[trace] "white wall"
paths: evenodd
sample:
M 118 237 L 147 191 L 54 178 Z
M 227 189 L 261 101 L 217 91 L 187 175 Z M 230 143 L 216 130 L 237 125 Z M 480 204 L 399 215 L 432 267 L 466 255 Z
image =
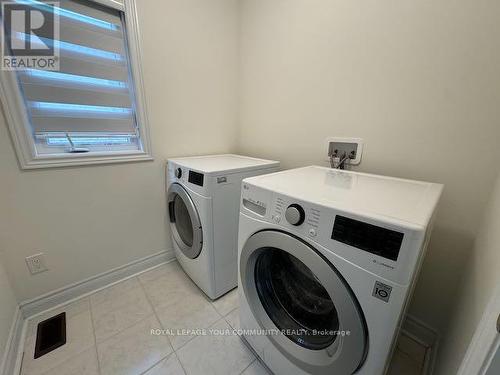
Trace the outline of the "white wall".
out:
M 500 3 L 492 0 L 427 2 L 407 0 L 390 1 L 300 0 L 137 0 L 143 43 L 145 78 L 155 162 L 20 172 L 4 121 L 0 116 L 0 248 L 5 254 L 5 264 L 19 302 L 171 247 L 166 220 L 163 165 L 166 157 L 231 151 L 282 160 L 284 167 L 324 163 L 324 139 L 329 136 L 353 136 L 365 138 L 366 146 L 360 170 L 439 182 L 446 184 L 434 235 L 411 308 L 412 314 L 443 331 L 448 322 L 455 295 L 495 177 L 488 172 L 500 159 L 500 125 L 500 56 L 499 41 Z M 44 251 L 51 271 L 30 277 L 23 258 L 40 251 Z
M 25 300 L 157 252 L 171 248 L 170 236 L 167 228 L 164 186 L 164 164 L 167 157 L 194 154 L 228 152 L 234 150 L 236 129 L 238 2 L 234 0 L 137 0 L 143 43 L 143 66 L 153 142 L 154 162 L 22 172 L 19 168 L 4 119 L 0 117 L 0 248 L 4 251 L 6 266 L 18 299 Z M 50 271 L 34 276 L 28 274 L 24 257 L 41 251 L 45 252 Z
M 7 342 L 17 307 L 17 303 L 12 289 L 6 274 L 2 261 L 2 255 L 0 251 L 0 373 L 2 369 L 2 363 Z
M 475 331 L 481 319 L 485 309 L 495 290 L 500 284 L 500 174 L 496 183 L 496 187 L 488 203 L 486 212 L 482 219 L 478 236 L 473 250 L 467 259 L 467 265 L 463 272 L 457 300 L 453 307 L 453 312 L 450 317 L 451 323 L 442 346 L 442 355 L 436 371 L 437 374 L 455 374 L 459 367 Z
M 324 140 L 330 136 L 351 136 L 364 138 L 366 145 L 360 170 L 442 183 L 446 185 L 430 247 L 410 310 L 412 314 L 441 331 L 446 327 L 454 294 L 477 231 L 480 218 L 495 177 L 490 171 L 500 160 L 500 105 L 500 52 L 499 46 L 500 1 L 425 1 L 403 0 L 392 1 L 304 0 L 243 0 L 241 35 L 241 75 L 239 152 L 280 160 L 285 168 L 311 164 L 326 164 Z

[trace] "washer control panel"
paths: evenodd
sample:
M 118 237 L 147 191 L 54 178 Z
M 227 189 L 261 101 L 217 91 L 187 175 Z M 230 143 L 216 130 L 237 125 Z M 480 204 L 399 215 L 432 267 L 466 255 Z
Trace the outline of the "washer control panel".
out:
M 304 222 L 305 218 L 305 213 L 303 208 L 298 204 L 290 204 L 285 211 L 285 217 L 288 223 L 289 223 L 295 226 L 299 226 L 300 225 Z
M 317 237 L 321 214 L 321 210 L 302 203 L 295 202 L 291 200 L 289 201 L 280 196 L 277 196 L 274 201 L 272 214 L 271 217 L 272 221 L 279 224 L 289 225 L 294 227 L 310 237 L 312 238 Z
M 311 241 L 319 245 L 354 264 L 379 276 L 406 286 L 409 281 L 412 267 L 416 264 L 423 242 L 425 231 L 401 225 L 393 221 L 364 215 L 354 210 L 340 209 L 302 200 L 255 186 L 244 182 L 242 190 L 241 212 L 247 214 L 251 213 L 259 219 L 268 221 L 273 224 L 279 229 Z

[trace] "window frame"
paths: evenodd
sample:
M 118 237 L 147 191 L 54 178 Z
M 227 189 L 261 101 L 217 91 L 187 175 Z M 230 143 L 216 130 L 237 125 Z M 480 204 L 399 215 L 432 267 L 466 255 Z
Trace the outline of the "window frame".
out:
M 12 141 L 22 169 L 32 169 L 117 163 L 147 161 L 153 161 L 151 145 L 150 128 L 148 119 L 141 58 L 141 39 L 136 4 L 136 0 L 85 0 L 91 3 L 95 3 L 123 12 L 125 23 L 125 34 L 128 51 L 131 78 L 134 86 L 133 94 L 135 113 L 141 145 L 141 149 L 133 150 L 99 151 L 78 154 L 70 153 L 38 154 L 36 147 L 36 141 L 32 131 L 25 102 L 18 84 L 16 71 L 0 70 L 0 94 L 4 115 L 10 131 Z M 1 20 L 0 27 L 4 27 Z

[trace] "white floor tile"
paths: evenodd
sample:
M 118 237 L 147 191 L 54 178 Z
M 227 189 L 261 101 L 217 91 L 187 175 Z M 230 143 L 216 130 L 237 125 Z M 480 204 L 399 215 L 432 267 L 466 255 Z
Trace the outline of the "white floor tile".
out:
M 252 364 L 243 371 L 241 375 L 271 375 L 271 374 L 266 368 L 264 365 L 262 365 L 260 361 L 256 359 Z
M 23 375 L 30 375 L 43 374 L 90 348 L 95 344 L 89 304 L 88 299 L 86 298 L 70 304 L 56 309 L 42 315 L 34 319 L 28 323 L 28 333 L 25 345 L 25 354 L 23 362 Z M 64 311 L 66 312 L 66 344 L 43 356 L 34 360 L 34 353 L 36 338 L 36 332 L 38 323 Z
M 151 271 L 138 277 L 143 286 L 150 301 L 154 309 L 159 309 L 175 305 L 192 296 L 197 296 L 207 300 L 199 289 L 189 278 L 184 272 L 177 262 L 172 262 L 163 267 Z
M 218 299 L 212 302 L 212 304 L 219 313 L 220 315 L 224 316 L 226 315 L 239 306 L 239 300 L 238 289 L 236 288 L 226 294 Z
M 240 374 L 249 364 L 255 360 L 255 357 L 238 336 L 230 335 L 208 335 L 195 338 L 180 349 L 177 354 L 182 365 L 188 375 L 199 375 Z M 222 319 L 215 324 L 210 328 L 221 330 L 230 330 L 229 325 Z
M 42 375 L 99 375 L 97 356 L 95 347 L 91 347 L 91 348 L 80 354 L 67 360 L 67 361 L 56 367 L 47 371 Z
M 186 375 L 175 353 L 172 353 L 170 356 L 163 360 L 158 364 L 144 374 L 145 375 Z
M 49 310 L 38 315 L 34 317 L 28 319 L 27 324 L 28 326 L 26 334 L 29 336 L 35 334 L 39 323 L 49 318 L 64 312 L 66 313 L 66 319 L 68 319 L 84 312 L 88 312 L 90 308 L 88 298 L 83 298 L 63 305 L 54 309 Z
M 137 276 L 142 283 L 146 283 L 152 281 L 153 281 L 159 277 L 169 275 L 174 271 L 178 271 L 180 267 L 177 261 L 174 261 L 167 263 L 154 268 Z
M 198 295 L 191 295 L 174 305 L 170 305 L 159 309 L 155 309 L 157 315 L 164 329 L 172 330 L 173 334 L 170 339 L 175 350 L 179 348 L 194 337 L 196 335 L 185 334 L 184 331 L 189 330 L 194 331 L 194 330 L 207 328 L 221 318 L 221 317 L 209 302 L 207 302 L 201 293 Z M 180 330 L 180 334 L 176 333 Z
M 253 375 L 267 375 L 268 371 L 239 338 L 233 335 L 210 335 L 210 329 L 240 329 L 237 288 L 215 301 L 209 301 L 187 276 L 177 262 L 172 262 L 98 292 L 91 296 L 47 312 L 28 321 L 27 338 L 24 346 L 23 375 L 163 375 L 232 374 Z M 33 359 L 37 323 L 58 314 L 63 311 L 67 313 L 67 344 L 36 360 Z M 389 375 L 420 375 L 425 357 L 425 349 L 403 334 L 398 341 L 397 349 L 392 360 Z M 177 330 L 208 329 L 208 336 L 183 335 L 165 336 L 154 336 L 150 330 L 158 328 L 171 329 L 175 334 Z M 95 345 L 94 334 L 97 340 L 97 349 Z
M 160 324 L 155 317 L 151 317 L 121 332 L 107 340 L 97 345 L 101 375 L 137 375 L 143 373 L 172 352 L 172 348 L 166 336 L 157 336 L 152 334 L 151 330 L 160 328 Z
M 239 308 L 237 308 L 225 316 L 225 319 L 233 329 L 238 330 L 240 329 L 240 321 Z
M 124 329 L 129 327 L 149 316 L 154 313 L 139 282 L 135 277 L 94 294 L 90 298 L 93 322 L 97 341 L 100 342 L 108 338 Z
M 127 279 L 109 286 L 96 292 L 90 296 L 91 302 L 92 303 L 97 305 L 102 303 L 107 302 L 112 299 L 116 299 L 120 295 L 129 291 L 135 289 L 140 285 L 136 276 L 131 278 Z

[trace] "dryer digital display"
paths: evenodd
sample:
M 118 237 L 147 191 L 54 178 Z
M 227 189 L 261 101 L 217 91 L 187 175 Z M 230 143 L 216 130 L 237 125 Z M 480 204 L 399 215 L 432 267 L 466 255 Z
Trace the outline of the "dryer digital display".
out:
M 199 186 L 203 186 L 204 180 L 204 175 L 201 173 L 196 172 L 192 171 L 189 171 L 188 182 L 192 183 Z
M 404 234 L 399 232 L 380 227 L 352 219 L 343 216 L 337 215 L 335 221 L 331 238 L 335 240 L 385 258 L 395 261 L 397 260 L 402 243 Z

